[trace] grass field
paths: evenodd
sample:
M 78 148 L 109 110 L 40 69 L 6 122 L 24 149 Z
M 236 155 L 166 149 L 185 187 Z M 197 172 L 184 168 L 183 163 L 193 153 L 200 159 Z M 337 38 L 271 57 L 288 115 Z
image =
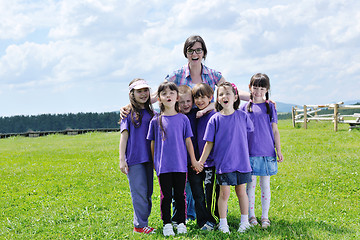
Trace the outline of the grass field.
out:
M 53 135 L 37 138 L 14 137 L 0 140 L 0 239 L 139 239 L 145 237 L 132 234 L 132 218 L 133 214 L 127 178 L 120 171 L 118 165 L 118 149 L 119 133 L 89 133 L 84 135 L 71 136 Z M 236 233 L 240 217 L 239 207 L 234 191 L 230 197 L 228 219 L 232 233 L 228 236 L 217 231 L 205 233 L 197 229 L 194 222 L 188 223 L 188 234 L 174 237 L 178 239 L 360 239 L 360 193 L 359 189 L 360 131 L 356 129 L 348 133 L 346 125 L 341 125 L 339 131 L 335 133 L 330 123 L 310 123 L 307 130 L 300 128 L 292 128 L 290 120 L 281 120 L 279 124 L 282 146 L 285 162 L 279 165 L 279 173 L 271 178 L 272 194 L 270 217 L 273 226 L 266 230 L 256 227 L 243 234 Z M 158 233 L 148 238 L 153 239 L 163 238 L 159 206 L 159 190 L 157 179 L 154 178 L 153 210 L 150 219 L 150 225 L 158 229 Z M 261 215 L 260 198 L 256 198 L 257 217 Z

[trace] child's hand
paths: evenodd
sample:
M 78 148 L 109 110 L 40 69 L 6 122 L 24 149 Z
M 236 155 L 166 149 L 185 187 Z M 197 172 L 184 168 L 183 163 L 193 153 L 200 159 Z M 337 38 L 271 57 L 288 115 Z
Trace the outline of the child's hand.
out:
M 197 173 L 202 172 L 204 167 L 204 164 L 199 161 L 196 161 L 194 165 L 193 166 L 193 167 Z
M 128 163 L 127 165 L 126 161 L 120 161 L 120 168 L 121 172 L 122 172 L 127 175 L 128 173 Z
M 278 161 L 277 159 L 278 162 L 283 162 L 284 160 L 284 158 L 281 152 L 279 152 L 277 153 L 278 157 Z
M 120 109 L 120 118 L 123 119 L 127 117 L 130 112 L 130 105 L 126 105 L 128 106 L 125 106 L 121 108 Z
M 204 114 L 203 110 L 199 110 L 196 114 L 196 118 L 199 118 L 203 116 Z

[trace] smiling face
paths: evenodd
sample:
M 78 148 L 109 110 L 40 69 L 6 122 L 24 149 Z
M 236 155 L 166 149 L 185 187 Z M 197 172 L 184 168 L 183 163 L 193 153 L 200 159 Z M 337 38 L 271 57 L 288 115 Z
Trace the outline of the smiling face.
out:
M 204 56 L 204 51 L 202 49 L 202 44 L 199 42 L 195 42 L 195 43 L 192 47 L 188 48 L 189 51 L 189 49 L 193 51 L 192 53 L 187 52 L 186 55 L 189 63 L 192 64 L 201 64 L 201 62 Z M 200 48 L 201 50 L 201 51 L 199 50 Z
M 195 105 L 201 110 L 205 109 L 210 103 L 212 98 L 213 97 L 209 98 L 208 96 L 202 95 L 203 96 L 199 96 L 195 98 L 194 99 Z
M 191 92 L 187 92 L 183 94 L 179 94 L 179 108 L 182 113 L 185 114 L 189 113 L 192 108 L 193 104 L 192 96 Z
M 144 104 L 146 103 L 149 98 L 150 94 L 149 88 L 143 88 L 141 89 L 134 89 L 134 96 L 135 100 L 139 105 L 140 106 L 143 108 L 144 108 Z
M 264 87 L 255 86 L 251 86 L 250 89 L 250 91 L 253 97 L 253 99 L 256 103 L 260 103 L 265 101 L 265 94 L 267 93 L 268 89 Z

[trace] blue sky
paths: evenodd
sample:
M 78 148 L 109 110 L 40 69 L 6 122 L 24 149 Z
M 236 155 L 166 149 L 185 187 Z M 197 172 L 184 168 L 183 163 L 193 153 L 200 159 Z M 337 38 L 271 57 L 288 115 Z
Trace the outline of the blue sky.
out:
M 196 34 L 202 36 L 207 44 L 208 54 L 205 64 L 209 67 L 221 71 L 226 80 L 233 82 L 246 91 L 251 76 L 258 72 L 268 73 L 271 81 L 271 98 L 276 101 L 299 104 L 321 104 L 360 99 L 360 1 L 353 0 L 246 1 L 224 0 L 198 1 L 192 0 L 173 1 L 161 0 L 38 0 L 34 1 L 24 0 L 0 0 L 0 116 L 29 115 L 49 113 L 103 112 L 114 111 L 128 103 L 128 83 L 134 78 L 146 78 L 154 91 L 167 75 L 187 62 L 182 53 L 183 43 L 188 36 Z

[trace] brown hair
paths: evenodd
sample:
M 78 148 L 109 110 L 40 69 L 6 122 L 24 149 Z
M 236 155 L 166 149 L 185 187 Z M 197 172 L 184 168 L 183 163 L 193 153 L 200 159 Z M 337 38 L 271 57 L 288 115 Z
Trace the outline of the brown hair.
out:
M 189 36 L 191 37 L 187 38 L 184 44 L 183 52 L 186 59 L 187 57 L 187 50 L 192 47 L 193 47 L 196 42 L 197 42 L 201 43 L 203 52 L 204 54 L 203 58 L 206 59 L 207 54 L 207 50 L 206 45 L 204 41 L 200 36 L 196 35 L 192 36 Z
M 136 102 L 134 94 L 135 89 L 132 89 L 129 94 L 130 105 L 131 113 L 130 111 L 131 116 L 131 120 L 135 128 L 137 128 L 141 126 L 142 120 L 142 112 L 139 104 Z M 149 97 L 147 101 L 145 102 L 144 106 L 146 110 L 153 118 L 154 114 L 153 108 L 151 103 L 150 94 Z M 134 78 L 129 84 L 129 86 L 135 82 L 137 81 L 141 81 L 144 79 L 138 78 Z
M 178 94 L 180 93 L 176 84 L 172 82 L 171 82 L 166 81 L 161 84 L 160 85 L 158 88 L 157 95 L 159 99 L 160 97 L 161 92 L 168 88 L 173 91 L 175 90 L 177 93 Z M 162 121 L 162 117 L 161 113 L 163 113 L 165 109 L 165 106 L 161 103 L 159 103 L 160 109 L 160 114 L 158 118 L 158 122 L 161 130 L 162 135 L 162 139 L 165 140 L 166 138 L 166 132 L 163 126 Z M 179 104 L 177 101 L 175 104 L 175 108 L 176 112 L 179 112 Z
M 265 104 L 266 102 L 267 114 L 270 114 L 270 108 L 268 100 L 269 100 L 270 81 L 268 76 L 266 74 L 258 73 L 252 76 L 250 81 L 249 88 L 253 87 L 252 86 L 265 88 L 268 90 L 265 95 L 266 99 Z M 250 99 L 249 103 L 247 107 L 247 111 L 249 112 L 253 112 L 252 108 L 253 100 L 253 96 L 250 92 Z
M 217 93 L 217 98 L 218 100 L 218 96 L 219 90 L 222 86 L 223 88 L 227 87 L 230 87 L 232 90 L 235 96 L 238 96 L 236 101 L 234 102 L 233 106 L 234 110 L 237 110 L 239 108 L 240 102 L 240 98 L 238 94 L 238 92 L 234 87 L 232 83 L 228 82 L 223 82 L 218 86 Z M 220 112 L 223 108 L 219 102 L 217 101 L 216 101 L 215 105 L 216 111 Z
M 202 96 L 206 96 L 211 99 L 213 96 L 214 92 L 211 86 L 205 83 L 198 83 L 200 84 L 196 84 L 192 90 L 192 92 L 193 98 L 197 98 Z

